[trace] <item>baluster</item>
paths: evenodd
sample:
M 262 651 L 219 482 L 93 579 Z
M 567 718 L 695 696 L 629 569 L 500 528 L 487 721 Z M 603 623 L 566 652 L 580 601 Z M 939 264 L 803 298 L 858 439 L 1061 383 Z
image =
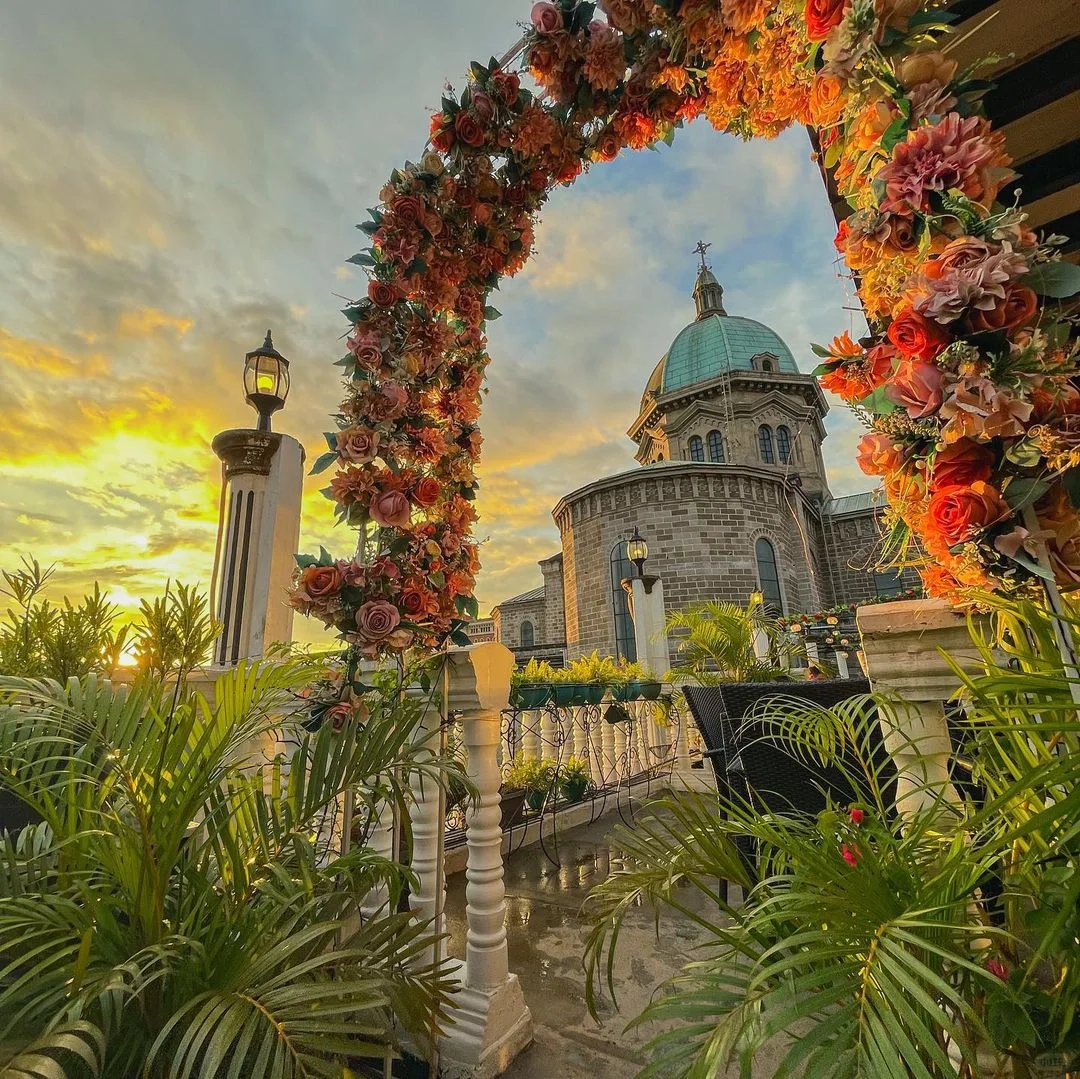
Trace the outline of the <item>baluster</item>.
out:
M 585 729 L 591 777 L 594 785 L 599 788 L 605 787 L 605 781 L 602 746 L 602 728 L 606 725 L 597 709 L 591 706 L 587 706 L 582 709 L 585 725 Z
M 542 710 L 540 725 L 540 760 L 556 761 L 558 755 L 557 747 L 559 722 L 559 710 L 552 706 Z
M 424 921 L 432 923 L 432 932 L 444 933 L 445 878 L 439 863 L 443 845 L 441 834 L 445 829 L 445 793 L 442 783 L 430 775 L 422 776 L 414 772 L 409 781 L 414 803 L 411 809 L 412 831 L 412 854 L 411 865 L 418 878 L 418 886 L 410 897 L 410 909 Z M 442 718 L 442 681 L 429 692 L 413 686 L 405 692 L 410 701 L 424 710 L 424 719 L 417 731 L 416 742 L 438 754 L 440 747 L 440 726 Z M 416 957 L 417 967 L 431 967 L 435 961 L 436 946 L 434 943 Z
M 615 741 L 614 725 L 601 719 L 599 725 L 601 729 L 602 767 L 605 786 L 617 781 L 616 772 Z
M 614 782 L 621 783 L 629 777 L 630 773 L 628 754 L 627 722 L 623 721 L 615 724 L 608 724 L 612 731 L 614 774 Z
M 588 737 L 588 721 L 585 707 L 578 706 L 571 709 L 573 736 L 573 755 L 587 761 L 590 759 Z
M 451 1007 L 453 1022 L 443 1042 L 444 1058 L 465 1066 L 467 1074 L 494 1075 L 503 1072 L 515 1056 L 532 1041 L 532 1021 L 515 974 L 509 973 L 505 918 L 506 913 L 500 803 L 500 773 L 495 759 L 500 736 L 499 710 L 506 705 L 514 656 L 501 644 L 489 644 L 451 651 L 450 707 L 464 713 L 464 736 L 468 754 L 468 773 L 478 792 L 478 803 L 466 813 L 467 844 L 466 895 L 467 932 L 464 988 L 456 994 Z
M 388 799 L 381 802 L 376 812 L 367 837 L 367 847 L 377 854 L 389 860 L 394 858 L 394 852 L 396 828 L 396 816 L 394 804 Z M 389 885 L 382 884 L 371 889 L 365 896 L 360 905 L 360 912 L 365 921 L 377 915 L 387 905 L 389 898 Z
M 542 738 L 541 734 L 542 720 L 542 712 L 534 709 L 523 713 L 524 729 L 522 735 L 522 756 L 527 761 L 541 760 L 542 756 Z

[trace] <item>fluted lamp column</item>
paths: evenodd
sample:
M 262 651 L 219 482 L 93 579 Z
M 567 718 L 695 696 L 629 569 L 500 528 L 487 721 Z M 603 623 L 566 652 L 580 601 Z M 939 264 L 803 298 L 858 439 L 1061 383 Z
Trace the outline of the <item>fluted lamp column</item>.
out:
M 244 384 L 246 401 L 259 413 L 258 429 L 231 429 L 218 434 L 211 445 L 223 464 L 223 484 L 214 575 L 215 616 L 223 627 L 214 649 L 213 664 L 221 668 L 234 666 L 243 660 L 263 656 L 269 643 L 292 640 L 293 612 L 286 601 L 299 539 L 305 451 L 296 438 L 271 431 L 270 417 L 284 406 L 289 390 L 289 361 L 274 348 L 269 330 L 264 345 L 245 356 Z

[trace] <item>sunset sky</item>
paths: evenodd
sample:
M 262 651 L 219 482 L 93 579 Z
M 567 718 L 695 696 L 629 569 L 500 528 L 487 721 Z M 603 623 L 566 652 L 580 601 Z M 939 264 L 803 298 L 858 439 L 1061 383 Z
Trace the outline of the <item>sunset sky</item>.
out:
M 395 164 L 422 151 L 429 114 L 447 78 L 459 86 L 468 63 L 512 45 L 529 3 L 503 0 L 228 0 L 93 0 L 38 0 L 0 5 L 0 564 L 10 569 L 24 553 L 58 565 L 57 589 L 76 596 L 96 578 L 124 606 L 160 590 L 167 578 L 209 583 L 220 470 L 208 442 L 221 429 L 253 424 L 240 387 L 243 357 L 271 326 L 277 347 L 292 360 L 293 396 L 275 423 L 317 452 L 328 413 L 337 405 L 342 299 L 363 290 L 361 274 L 344 261 L 364 244 L 355 227 Z M 743 144 L 701 123 L 659 152 L 625 156 L 555 195 L 542 220 L 534 263 L 493 300 L 505 317 L 493 324 L 478 537 L 487 540 L 478 591 L 482 609 L 541 582 L 535 563 L 559 548 L 550 510 L 562 494 L 601 475 L 634 465 L 627 436 L 648 373 L 693 312 L 694 243 L 704 237 L 730 313 L 758 318 L 780 331 L 806 371 L 814 366 L 808 343 L 863 326 L 850 311 L 853 289 L 835 276 L 831 214 L 802 129 L 771 143 Z M 870 486 L 853 464 L 857 426 L 835 401 L 826 451 L 834 494 Z M 323 479 L 308 481 L 301 546 L 348 552 L 352 539 L 332 526 Z

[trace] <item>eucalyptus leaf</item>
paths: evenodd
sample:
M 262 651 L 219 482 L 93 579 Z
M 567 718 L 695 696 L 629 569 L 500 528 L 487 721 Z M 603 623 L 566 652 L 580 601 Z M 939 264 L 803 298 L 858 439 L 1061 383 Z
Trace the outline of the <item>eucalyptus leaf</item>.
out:
M 1073 296 L 1080 292 L 1080 265 L 1062 260 L 1038 265 L 1021 279 L 1021 283 L 1031 288 L 1038 294 L 1052 298 L 1061 299 Z

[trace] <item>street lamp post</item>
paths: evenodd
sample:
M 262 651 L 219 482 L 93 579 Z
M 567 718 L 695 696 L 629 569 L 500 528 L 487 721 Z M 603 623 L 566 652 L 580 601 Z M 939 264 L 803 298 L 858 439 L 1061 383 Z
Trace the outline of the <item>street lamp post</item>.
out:
M 247 401 L 259 415 L 258 431 L 266 433 L 271 433 L 271 416 L 285 405 L 290 389 L 289 361 L 274 347 L 271 332 L 268 328 L 263 346 L 246 354 L 244 376 L 245 396 Z
M 292 578 L 299 539 L 304 449 L 295 438 L 271 431 L 271 416 L 284 407 L 290 388 L 289 362 L 274 346 L 268 330 L 263 346 L 245 355 L 243 382 L 245 399 L 259 414 L 257 429 L 231 429 L 217 434 L 212 445 L 223 466 L 223 485 L 212 591 L 215 616 L 223 628 L 214 649 L 214 666 L 231 667 L 245 659 L 261 657 L 270 643 L 291 641 L 293 612 L 287 603 L 287 590 Z

